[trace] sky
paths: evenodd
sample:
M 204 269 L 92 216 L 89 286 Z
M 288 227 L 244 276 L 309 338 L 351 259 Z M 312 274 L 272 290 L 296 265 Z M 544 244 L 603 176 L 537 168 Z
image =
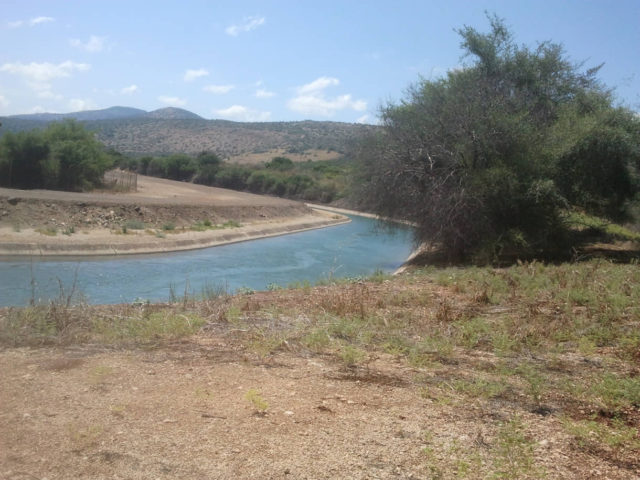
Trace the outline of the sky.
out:
M 587 68 L 604 63 L 598 77 L 615 91 L 617 102 L 640 112 L 640 0 L 383 0 L 210 1 L 200 0 L 164 1 L 110 0 L 0 0 L 0 115 L 47 112 L 61 113 L 126 105 L 149 111 L 169 106 L 184 108 L 205 118 L 251 121 L 327 120 L 376 124 L 381 105 L 402 100 L 408 87 L 423 78 L 435 79 L 470 62 L 463 54 L 457 29 L 467 25 L 486 33 L 490 27 L 485 12 L 498 14 L 512 30 L 516 43 L 535 47 L 538 42 L 549 40 L 563 45 L 569 58 Z

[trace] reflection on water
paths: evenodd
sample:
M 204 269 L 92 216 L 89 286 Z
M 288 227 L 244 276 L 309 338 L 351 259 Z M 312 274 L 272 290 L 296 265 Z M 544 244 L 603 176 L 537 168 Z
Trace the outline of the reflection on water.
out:
M 377 270 L 392 271 L 402 264 L 411 252 L 411 228 L 399 226 L 393 232 L 377 228 L 376 221 L 353 215 L 351 223 L 338 226 L 272 238 L 184 252 L 118 257 L 92 257 L 45 260 L 36 258 L 17 261 L 0 261 L 0 305 L 27 305 L 32 295 L 32 279 L 36 299 L 43 301 L 57 297 L 60 291 L 60 283 L 69 291 L 76 278 L 77 288 L 90 303 L 122 303 L 136 300 L 167 301 L 172 290 L 181 296 L 187 288 L 190 293 L 198 294 L 208 287 L 223 287 L 231 291 L 244 287 L 262 291 L 270 285 L 286 286 L 295 282 L 313 282 L 330 277 L 369 275 Z

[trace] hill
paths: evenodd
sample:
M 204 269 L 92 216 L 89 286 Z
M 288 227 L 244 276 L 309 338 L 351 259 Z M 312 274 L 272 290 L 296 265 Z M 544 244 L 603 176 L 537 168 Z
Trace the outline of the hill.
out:
M 139 156 L 148 155 L 167 155 L 177 153 L 196 154 L 205 150 L 213 151 L 225 159 L 250 158 L 258 161 L 275 155 L 288 154 L 321 157 L 323 153 L 342 154 L 348 150 L 350 142 L 377 127 L 366 125 L 321 121 L 273 122 L 246 123 L 221 120 L 207 120 L 189 111 L 171 107 L 148 112 L 130 107 L 113 107 L 102 110 L 57 114 L 49 113 L 1 117 L 0 135 L 7 131 L 21 131 L 44 127 L 50 122 L 73 118 L 83 123 L 91 130 L 96 132 L 98 139 L 108 147 L 127 155 Z

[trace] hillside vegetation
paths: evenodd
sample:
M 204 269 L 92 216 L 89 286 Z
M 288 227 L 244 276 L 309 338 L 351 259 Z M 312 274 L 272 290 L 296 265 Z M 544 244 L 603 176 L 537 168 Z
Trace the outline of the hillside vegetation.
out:
M 598 259 L 587 263 L 550 266 L 530 262 L 505 269 L 478 268 L 420 269 L 395 277 L 358 278 L 319 286 L 271 287 L 272 291 L 228 296 L 223 289 L 211 287 L 196 297 L 175 297 L 172 304 L 89 307 L 65 298 L 47 305 L 0 311 L 0 364 L 7 377 L 0 398 L 10 413 L 0 419 L 12 447 L 23 453 L 7 457 L 8 468 L 29 464 L 31 474 L 46 475 L 53 468 L 63 468 L 67 475 L 79 476 L 92 457 L 92 474 L 134 477 L 140 467 L 162 478 L 281 476 L 285 469 L 295 476 L 369 478 L 441 478 L 445 479 L 636 478 L 640 470 L 640 379 L 637 362 L 640 357 L 640 269 L 635 265 L 618 265 Z M 34 441 L 39 445 L 36 461 L 28 456 Z M 161 470 L 151 459 L 160 457 L 170 470 Z M 323 454 L 309 456 L 309 451 L 321 448 Z M 183 453 L 199 444 L 192 456 Z
M 1 118 L 0 134 L 9 131 L 13 132 L 44 128 L 48 122 L 74 118 L 96 133 L 98 139 L 108 147 L 124 155 L 141 156 L 147 155 L 162 156 L 173 154 L 184 154 L 195 155 L 203 151 L 211 151 L 225 159 L 276 151 L 298 155 L 308 153 L 308 160 L 325 152 L 345 153 L 354 141 L 377 127 L 366 125 L 313 121 L 246 123 L 218 120 L 206 120 L 188 111 L 174 108 L 167 108 L 148 113 L 140 110 L 121 107 L 114 107 L 106 110 L 65 114 L 45 114 L 23 115 Z
M 616 105 L 613 93 L 596 78 L 600 67 L 585 69 L 570 60 L 558 44 L 543 42 L 532 48 L 518 45 L 502 19 L 491 16 L 491 32 L 482 33 L 470 27 L 460 28 L 461 46 L 470 63 L 440 79 L 420 81 L 412 87 L 402 102 L 382 108 L 382 130 L 361 150 L 360 179 L 365 204 L 379 215 L 410 220 L 417 225 L 420 240 L 438 248 L 452 261 L 492 262 L 504 254 L 530 258 L 566 255 L 577 242 L 568 220 L 573 212 L 592 214 L 616 222 L 628 220 L 631 206 L 640 191 L 640 117 L 629 109 Z

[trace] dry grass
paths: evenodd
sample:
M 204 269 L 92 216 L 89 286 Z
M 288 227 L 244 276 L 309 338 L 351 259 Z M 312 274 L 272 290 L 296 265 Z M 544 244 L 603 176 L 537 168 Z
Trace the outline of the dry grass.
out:
M 505 269 L 417 269 L 398 277 L 292 289 L 276 289 L 231 297 L 217 291 L 201 299 L 182 298 L 169 305 L 127 305 L 108 307 L 57 305 L 5 310 L 0 317 L 0 341 L 6 346 L 80 343 L 171 348 L 177 340 L 191 338 L 195 346 L 214 336 L 247 361 L 268 366 L 281 355 L 333 359 L 338 377 L 364 383 L 408 385 L 416 391 L 416 402 L 426 401 L 440 407 L 483 412 L 486 437 L 460 444 L 440 434 L 423 438 L 424 464 L 434 478 L 537 478 L 547 476 L 541 449 L 531 432 L 552 427 L 566 456 L 587 456 L 622 474 L 615 478 L 631 478 L 640 471 L 640 369 L 640 270 L 637 265 L 620 265 L 599 260 L 586 263 L 551 266 L 537 263 L 524 264 Z M 97 433 L 78 427 L 72 436 L 79 449 L 92 442 Z M 393 363 L 408 368 L 411 374 L 393 378 L 382 372 L 382 365 Z M 104 375 L 93 383 L 99 387 L 109 379 Z M 65 365 L 50 364 L 52 369 L 73 368 Z

